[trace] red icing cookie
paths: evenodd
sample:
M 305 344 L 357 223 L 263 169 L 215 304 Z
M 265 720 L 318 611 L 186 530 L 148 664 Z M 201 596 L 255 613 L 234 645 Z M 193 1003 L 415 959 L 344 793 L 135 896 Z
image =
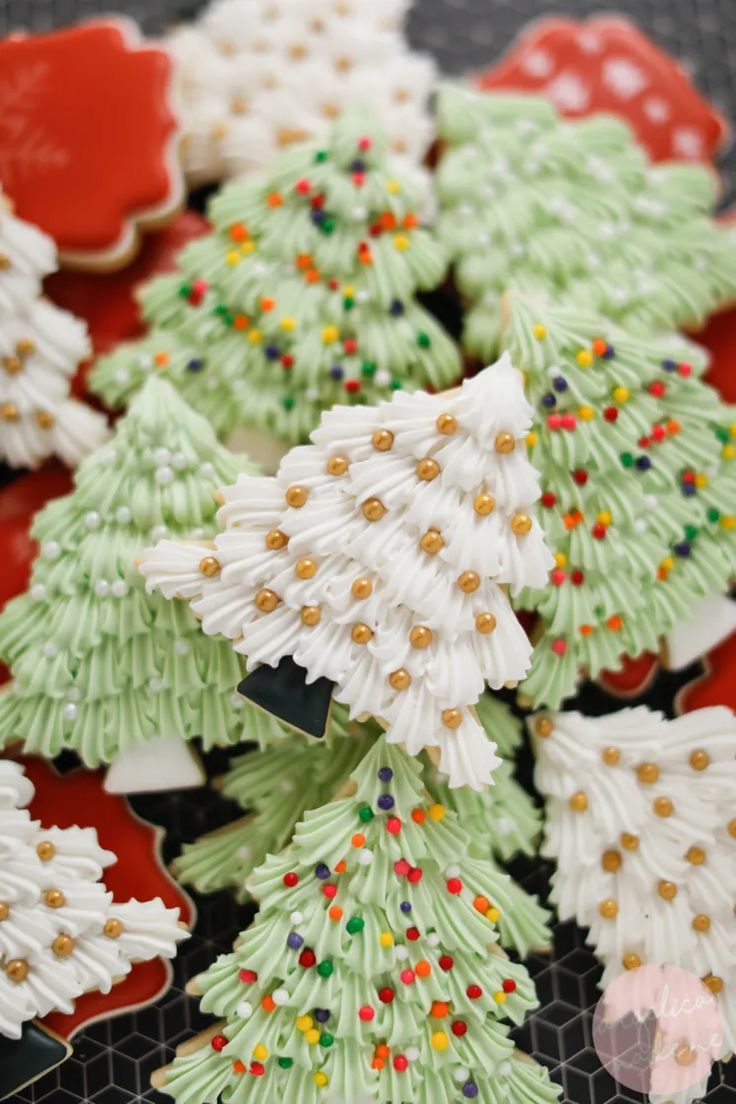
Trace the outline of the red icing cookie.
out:
M 76 825 L 95 828 L 101 846 L 116 853 L 118 861 L 104 872 L 104 883 L 117 900 L 162 898 L 167 907 L 180 907 L 182 921 L 192 925 L 195 918 L 194 906 L 190 898 L 173 880 L 162 865 L 160 850 L 163 832 L 135 815 L 124 798 L 106 793 L 103 786 L 103 773 L 81 769 L 59 776 L 51 765 L 38 758 L 18 756 L 35 788 L 35 795 L 30 807 L 32 816 L 46 823 L 64 828 Z M 158 998 L 171 985 L 172 967 L 171 962 L 155 959 L 149 962 L 135 964 L 131 972 L 106 995 L 96 992 L 86 994 L 76 1000 L 74 1014 L 53 1013 L 43 1021 L 45 1025 L 68 1040 L 90 1022 L 144 1006 Z
M 69 492 L 72 486 L 71 473 L 57 461 L 51 461 L 42 468 L 22 476 L 0 491 L 0 546 L 3 550 L 3 569 L 0 575 L 0 611 L 5 603 L 26 589 L 29 581 L 32 563 L 38 553 L 38 546 L 30 534 L 33 517 L 49 500 Z
M 644 694 L 655 678 L 659 669 L 659 656 L 653 653 L 645 652 L 634 658 L 627 656 L 622 657 L 622 668 L 617 671 L 602 671 L 598 677 L 597 681 L 608 693 L 615 697 L 625 699 L 638 697 Z
M 121 267 L 137 250 L 139 229 L 163 225 L 173 217 L 184 196 L 183 182 L 176 155 L 177 123 L 169 101 L 173 65 L 163 49 L 142 46 L 135 25 L 121 20 L 104 20 L 40 36 L 13 36 L 0 42 L 0 183 L 14 202 L 17 215 L 37 225 L 56 240 L 63 264 L 84 268 Z
M 736 711 L 736 634 L 734 634 L 706 656 L 703 663 L 704 670 L 702 675 L 684 687 L 678 694 L 676 700 L 677 713 L 684 713 L 716 705 L 725 705 Z
M 712 316 L 704 329 L 698 332 L 697 341 L 706 347 L 710 354 L 711 360 L 706 376 L 707 381 L 717 389 L 726 402 L 736 404 L 736 373 L 733 368 L 736 361 L 736 307 L 730 307 Z M 736 213 L 730 212 L 720 220 L 722 225 L 731 227 L 736 236 Z
M 564 116 L 579 117 L 604 110 L 625 118 L 654 160 L 678 159 L 709 161 L 728 135 L 727 123 L 693 86 L 683 67 L 659 48 L 632 23 L 623 18 L 603 16 L 580 22 L 567 19 L 550 19 L 537 22 L 520 36 L 504 59 L 477 77 L 477 86 L 485 90 L 507 89 L 526 91 L 548 96 Z

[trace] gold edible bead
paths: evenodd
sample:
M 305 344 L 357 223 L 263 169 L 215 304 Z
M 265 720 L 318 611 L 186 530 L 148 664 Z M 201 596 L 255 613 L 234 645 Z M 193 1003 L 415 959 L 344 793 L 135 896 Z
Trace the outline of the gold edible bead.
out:
M 605 899 L 599 903 L 599 914 L 605 919 L 614 919 L 618 912 L 618 907 L 617 902 L 613 899 Z
M 530 532 L 533 524 L 530 516 L 526 514 L 521 513 L 513 515 L 511 522 L 511 528 L 513 533 L 517 536 L 525 536 Z
M 2 365 L 5 372 L 9 375 L 14 375 L 20 373 L 23 368 L 23 364 L 21 358 L 17 356 L 8 356 L 3 358 L 2 359 Z
M 697 749 L 691 753 L 689 760 L 691 768 L 697 771 L 701 771 L 707 768 L 710 763 L 710 757 L 704 749 Z
M 450 729 L 458 729 L 462 723 L 462 713 L 460 709 L 454 708 L 443 710 L 442 715 L 442 722 L 444 726 Z
M 56 855 L 56 849 L 53 843 L 49 841 L 42 841 L 37 845 L 36 850 L 38 857 L 45 862 L 49 861 Z
M 11 262 L 9 257 L 5 253 L 0 253 L 0 270 L 8 270 L 11 266 Z
M 7 962 L 5 966 L 5 973 L 14 983 L 18 984 L 25 980 L 29 972 L 29 967 L 27 962 L 22 959 L 15 959 Z
M 285 497 L 287 505 L 293 508 L 300 508 L 304 506 L 308 497 L 308 490 L 304 486 L 298 485 L 293 485 L 287 489 Z
M 105 936 L 112 939 L 116 939 L 120 937 L 124 929 L 122 921 L 116 918 L 111 918 L 106 921 L 103 930 Z
M 327 463 L 327 473 L 334 476 L 342 476 L 348 471 L 349 463 L 345 457 L 340 456 L 336 456 L 329 459 Z
M 220 570 L 220 562 L 213 556 L 207 556 L 202 559 L 199 564 L 199 572 L 206 577 L 212 577 L 218 574 Z
M 364 623 L 357 623 L 352 627 L 351 636 L 353 642 L 363 645 L 367 644 L 373 638 L 373 633 L 369 626 Z
M 266 536 L 265 541 L 267 548 L 271 550 L 280 550 L 286 546 L 288 542 L 288 538 L 284 533 L 277 529 L 268 532 Z
M 676 1048 L 674 1052 L 674 1057 L 677 1064 L 681 1066 L 688 1066 L 693 1063 L 697 1055 L 696 1049 L 690 1047 L 688 1043 L 683 1041 Z
M 495 630 L 497 623 L 496 617 L 491 612 L 481 612 L 476 615 L 475 622 L 476 631 L 484 635 L 490 634 Z
M 582 812 L 588 809 L 588 800 L 586 795 L 582 791 L 578 791 L 569 798 L 569 807 L 576 812 Z
M 383 504 L 378 498 L 373 497 L 366 500 L 362 506 L 362 511 L 365 518 L 371 522 L 375 522 L 381 519 L 387 511 Z
M 639 836 L 625 832 L 620 835 L 620 844 L 625 850 L 632 851 L 637 850 L 639 845 Z
M 705 985 L 712 993 L 717 994 L 721 992 L 724 986 L 723 978 L 712 974 L 709 974 L 702 978 L 702 980 Z
M 429 529 L 422 537 L 420 541 L 420 545 L 423 551 L 430 555 L 435 555 L 441 550 L 445 543 L 440 531 L 433 529 Z
M 49 429 L 53 427 L 55 423 L 54 416 L 50 413 L 45 411 L 38 411 L 35 415 L 35 420 L 40 429 Z
M 536 735 L 543 738 L 547 738 L 552 734 L 554 726 L 552 720 L 547 716 L 543 716 L 536 719 L 534 723 L 534 730 Z
M 439 432 L 444 435 L 451 435 L 455 433 L 458 427 L 457 419 L 452 414 L 446 413 L 441 413 L 436 420 L 436 427 Z
M 676 884 L 667 880 L 659 880 L 657 889 L 659 896 L 663 899 L 669 901 L 674 899 L 678 892 L 678 888 Z
M 621 868 L 623 860 L 620 852 L 612 849 L 604 852 L 601 859 L 602 868 L 606 871 L 611 872 L 616 872 Z
M 67 957 L 72 954 L 75 946 L 74 939 L 69 935 L 65 933 L 60 933 L 54 940 L 51 946 L 54 953 L 60 957 Z
M 638 780 L 642 783 L 647 784 L 652 784 L 658 781 L 660 772 L 656 763 L 643 763 L 638 766 L 636 771 Z
M 711 925 L 711 919 L 705 914 L 698 914 L 693 918 L 692 927 L 695 931 L 702 932 L 708 931 Z
M 736 818 L 733 818 L 728 822 L 727 827 L 728 834 L 733 838 L 736 838 Z
M 264 587 L 256 594 L 255 603 L 259 611 L 268 613 L 273 612 L 279 604 L 279 596 L 273 591 Z
M 311 606 L 307 605 L 302 607 L 301 612 L 301 619 L 302 623 L 309 627 L 313 627 L 319 623 L 321 619 L 321 610 L 319 606 Z
M 298 578 L 303 579 L 312 579 L 317 572 L 318 566 L 315 560 L 309 557 L 305 557 L 298 560 L 295 565 L 295 572 Z
M 495 509 L 495 498 L 490 494 L 484 492 L 477 495 L 474 501 L 474 509 L 477 514 L 481 516 L 487 516 Z
M 354 598 L 359 600 L 363 600 L 369 597 L 373 591 L 373 584 L 368 578 L 360 577 L 352 584 L 351 593 Z
M 637 968 L 641 965 L 641 959 L 636 953 L 626 953 L 622 959 L 622 964 L 625 970 L 631 970 Z
M 660 817 L 668 817 L 674 812 L 674 806 L 672 801 L 666 797 L 657 797 L 653 803 L 653 810 L 656 815 Z
M 480 587 L 480 576 L 475 571 L 466 571 L 461 574 L 457 581 L 460 588 L 464 593 L 473 593 Z
M 425 626 L 414 626 L 410 633 L 410 642 L 413 647 L 419 649 L 427 648 L 432 643 L 433 637 L 432 630 Z
M 411 677 L 409 672 L 404 668 L 399 668 L 391 673 L 388 680 L 391 687 L 395 690 L 404 690 L 408 688 L 411 682 Z
M 372 446 L 378 451 L 384 452 L 390 450 L 394 441 L 394 435 L 388 430 L 383 429 L 375 431 L 372 437 Z
M 3 420 L 10 423 L 17 421 L 19 417 L 16 405 L 12 403 L 4 403 L 0 408 L 0 416 L 2 416 Z
M 64 906 L 67 901 L 63 892 L 57 889 L 47 889 L 44 894 L 44 899 L 45 903 L 48 907 L 56 909 Z
M 516 442 L 514 435 L 506 430 L 498 434 L 495 439 L 494 445 L 496 452 L 503 454 L 508 454 L 515 450 Z
M 706 853 L 704 849 L 695 845 L 689 847 L 684 858 L 693 865 L 703 865 L 706 860 Z
M 33 354 L 36 349 L 35 343 L 31 339 L 25 338 L 19 340 L 16 344 L 16 352 L 19 357 L 24 358 Z
M 434 460 L 430 458 L 424 458 L 417 463 L 416 470 L 417 475 L 421 480 L 429 482 L 434 480 L 440 473 L 440 468 L 438 463 Z
M 5 902 L 0 902 L 0 921 L 6 920 L 10 912 L 9 905 Z
M 620 760 L 620 751 L 617 747 L 609 746 L 611 747 L 604 748 L 601 754 L 601 758 L 605 765 L 612 766 L 617 765 Z

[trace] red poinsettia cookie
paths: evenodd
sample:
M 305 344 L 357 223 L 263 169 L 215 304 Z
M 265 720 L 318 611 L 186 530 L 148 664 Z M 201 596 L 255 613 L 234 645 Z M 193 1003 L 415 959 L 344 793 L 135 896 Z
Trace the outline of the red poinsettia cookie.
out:
M 96 269 L 119 267 L 135 253 L 140 229 L 159 226 L 172 219 L 183 198 L 183 185 L 176 155 L 177 123 L 170 102 L 172 65 L 163 49 L 140 45 L 138 31 L 131 22 L 107 19 L 38 36 L 14 35 L 0 42 L 0 183 L 13 201 L 18 216 L 37 225 L 55 239 L 64 264 Z

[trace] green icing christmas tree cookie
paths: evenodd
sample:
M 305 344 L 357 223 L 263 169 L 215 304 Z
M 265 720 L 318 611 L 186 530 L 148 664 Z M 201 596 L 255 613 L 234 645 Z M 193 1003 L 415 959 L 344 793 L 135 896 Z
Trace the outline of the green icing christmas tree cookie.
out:
M 246 816 L 185 846 L 173 869 L 180 881 L 206 893 L 225 888 L 233 889 L 243 901 L 249 897 L 246 880 L 269 853 L 277 853 L 289 843 L 296 825 L 307 809 L 314 808 L 328 801 L 337 793 L 379 735 L 377 725 L 349 722 L 346 708 L 336 703 L 332 707 L 330 727 L 323 741 L 307 740 L 283 733 L 281 741 L 245 753 L 233 759 L 229 769 L 216 783 L 223 796 L 235 802 L 246 812 Z
M 730 232 L 713 224 L 711 215 L 717 194 L 717 177 L 705 167 L 679 163 L 652 164 L 623 122 L 605 114 L 574 122 L 561 119 L 551 104 L 535 97 L 477 93 L 448 83 L 438 97 L 439 131 L 445 147 L 436 178 L 441 213 L 436 231 L 452 256 L 457 285 L 468 304 L 463 342 L 468 352 L 488 363 L 498 352 L 501 327 L 499 298 L 508 288 L 545 295 L 551 301 L 595 310 L 641 334 L 701 324 L 714 309 L 736 298 L 736 252 Z
M 205 747 L 248 739 L 268 740 L 285 734 L 278 722 L 248 706 L 233 691 L 242 675 L 241 661 L 225 641 L 205 637 L 187 607 L 147 594 L 134 560 L 147 543 L 168 534 L 204 540 L 213 533 L 217 505 L 213 492 L 253 467 L 219 445 L 207 421 L 189 408 L 167 383 L 152 378 L 132 404 L 111 441 L 89 456 L 78 468 L 73 492 L 48 504 L 35 518 L 32 534 L 40 546 L 28 592 L 11 601 L 0 618 L 0 656 L 12 669 L 13 683 L 0 694 L 0 747 L 22 740 L 27 751 L 51 757 L 71 748 L 90 768 L 116 760 L 117 781 L 126 789 L 166 788 L 166 771 L 173 785 L 199 780 L 188 752 L 176 767 L 172 759 L 184 749 L 182 740 L 202 735 Z M 124 772 L 121 755 L 148 747 L 154 759 L 138 759 Z M 207 548 L 203 546 L 201 571 L 208 571 Z M 109 776 L 108 786 L 119 788 Z
M 556 562 L 546 589 L 526 589 L 516 599 L 517 608 L 534 609 L 540 617 L 532 668 L 521 689 L 526 697 L 554 708 L 573 692 L 582 670 L 593 678 L 602 669 L 618 669 L 621 657 L 659 648 L 660 637 L 689 616 L 702 596 L 727 592 L 736 570 L 736 410 L 723 404 L 716 392 L 701 380 L 706 358 L 693 344 L 680 339 L 641 340 L 599 317 L 540 305 L 517 294 L 508 299 L 508 324 L 503 339 L 515 365 L 525 372 L 527 396 L 538 413 L 529 442 L 531 459 L 542 475 L 542 493 L 539 515 Z
M 342 789 L 353 770 L 380 736 L 378 725 L 349 724 L 344 706 L 334 705 L 329 736 L 320 742 L 288 739 L 277 745 L 252 751 L 236 758 L 217 786 L 223 794 L 249 812 L 245 817 L 184 847 L 173 869 L 180 880 L 205 893 L 224 888 L 233 889 L 242 900 L 248 897 L 247 879 L 269 853 L 276 853 L 286 846 L 304 812 L 327 802 Z M 473 853 L 482 858 L 507 861 L 517 853 L 534 854 L 541 818 L 529 795 L 514 781 L 511 764 L 505 760 L 494 774 L 494 785 L 479 794 L 466 788 L 451 790 L 436 769 L 428 762 L 424 771 L 425 784 L 433 798 L 458 813 L 472 840 Z M 510 905 L 503 908 L 499 925 L 502 944 L 512 945 L 522 953 L 549 943 L 545 912 L 522 890 L 512 882 L 503 888 Z M 488 694 L 481 699 L 476 710 L 488 734 L 509 755 L 520 740 L 520 726 L 506 705 Z
M 419 764 L 380 738 L 354 773 L 349 794 L 304 816 L 286 853 L 268 858 L 249 883 L 262 908 L 251 927 L 242 934 L 233 953 L 222 956 L 193 983 L 203 1011 L 224 1018 L 214 1029 L 187 1044 L 172 1065 L 154 1075 L 154 1084 L 183 1104 L 279 1100 L 287 1104 L 314 1104 L 326 1100 L 434 1103 L 476 1099 L 487 1104 L 502 1099 L 510 1104 L 551 1104 L 559 1095 L 546 1070 L 515 1052 L 503 1019 L 519 1024 L 536 1002 L 533 986 L 524 966 L 510 961 L 498 945 L 496 893 L 506 879 L 481 859 L 471 857 L 470 840 L 457 817 L 422 791 Z
M 353 109 L 337 120 L 325 145 L 298 145 L 279 158 L 266 182 L 231 183 L 211 203 L 212 235 L 187 246 L 180 255 L 178 273 L 155 280 L 141 294 L 150 334 L 103 359 L 91 377 L 94 388 L 111 405 L 125 404 L 151 374 L 164 374 L 194 407 L 209 418 L 221 438 L 240 426 L 263 428 L 291 442 L 306 440 L 323 410 L 338 402 L 371 402 L 390 396 L 392 389 L 445 388 L 460 375 L 459 353 L 451 339 L 415 298 L 418 291 L 434 290 L 443 280 L 449 263 L 445 249 L 421 223 L 417 213 L 425 198 L 386 161 L 387 139 L 371 116 Z

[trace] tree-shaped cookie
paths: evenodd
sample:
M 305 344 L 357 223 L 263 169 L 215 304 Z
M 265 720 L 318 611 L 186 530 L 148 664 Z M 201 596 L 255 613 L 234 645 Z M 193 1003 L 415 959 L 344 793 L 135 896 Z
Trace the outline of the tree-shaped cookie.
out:
M 241 663 L 224 641 L 208 640 L 184 606 L 173 606 L 158 596 L 147 595 L 134 559 L 147 542 L 168 534 L 200 541 L 213 532 L 216 506 L 214 490 L 250 466 L 220 446 L 207 422 L 188 408 L 167 383 L 152 379 L 119 423 L 113 439 L 89 457 L 76 472 L 73 492 L 48 504 L 35 518 L 32 531 L 40 546 L 28 592 L 10 602 L 0 617 L 0 655 L 12 669 L 13 683 L 0 694 L 0 747 L 22 739 L 27 750 L 51 757 L 72 748 L 89 767 L 118 760 L 108 785 L 118 789 L 157 788 L 200 780 L 183 740 L 201 735 L 206 745 L 239 741 L 252 726 L 257 737 L 259 718 L 233 706 L 233 691 L 241 672 Z M 205 547 L 199 561 L 203 575 L 216 567 Z M 129 775 L 120 756 L 134 752 Z
M 445 85 L 438 96 L 439 131 L 445 150 L 436 177 L 440 208 L 437 233 L 452 255 L 457 285 L 469 305 L 464 334 L 465 349 L 485 362 L 498 351 L 501 323 L 498 298 L 509 288 L 545 295 L 553 301 L 593 309 L 641 334 L 700 324 L 717 307 L 736 298 L 736 257 L 731 234 L 711 220 L 717 192 L 717 176 L 705 167 L 681 163 L 652 164 L 623 122 L 605 114 L 574 122 L 562 120 L 548 100 L 502 93 L 480 94 L 456 85 Z
M 177 877 L 203 893 L 229 887 L 242 899 L 248 899 L 248 881 L 255 867 L 289 843 L 297 823 L 306 810 L 319 807 L 343 788 L 351 773 L 380 736 L 379 726 L 346 723 L 346 709 L 335 705 L 329 736 L 323 741 L 296 741 L 293 736 L 269 747 L 249 751 L 233 760 L 229 771 L 216 783 L 223 796 L 240 805 L 246 816 L 187 845 L 173 867 Z M 514 781 L 511 763 L 505 758 L 494 773 L 494 785 L 479 793 L 465 788 L 450 790 L 440 772 L 428 761 L 424 766 L 424 783 L 433 799 L 458 813 L 471 839 L 473 856 L 505 862 L 519 852 L 535 854 L 541 816 L 527 793 Z M 518 886 L 507 880 L 502 895 L 513 903 L 503 908 L 498 930 L 502 946 L 513 946 L 523 955 L 532 947 L 541 947 L 549 941 L 543 909 Z M 520 739 L 520 724 L 498 698 L 484 694 L 476 709 L 480 720 L 502 757 L 512 754 Z
M 116 855 L 99 847 L 94 829 L 43 827 L 26 809 L 35 791 L 17 763 L 0 759 L 0 1035 L 19 1041 L 23 1024 L 34 1017 L 46 1015 L 53 1010 L 72 1013 L 75 999 L 90 990 L 109 991 L 115 981 L 128 973 L 134 961 L 175 956 L 177 943 L 188 936 L 185 928 L 179 922 L 179 909 L 167 909 L 162 900 L 116 902 L 101 880 L 105 868 L 116 861 Z
M 484 861 L 469 857 L 469 839 L 456 817 L 422 791 L 419 766 L 381 738 L 354 773 L 349 795 L 304 815 L 288 851 L 270 858 L 252 877 L 251 890 L 262 906 L 253 926 L 243 933 L 233 954 L 222 956 L 193 983 L 203 1010 L 225 1020 L 192 1045 L 153 1081 L 177 1100 L 197 1104 L 224 1099 L 252 1100 L 281 1098 L 310 1104 L 327 1099 L 388 1101 L 494 1099 L 540 1104 L 555 1101 L 558 1091 L 544 1070 L 515 1053 L 501 1018 L 518 1023 L 535 1003 L 533 986 L 524 967 L 509 961 L 498 946 L 496 905 L 493 889 L 499 878 Z
M 573 712 L 539 717 L 530 722 L 535 738 L 537 787 L 546 800 L 546 840 L 543 851 L 558 863 L 552 882 L 552 898 L 562 919 L 574 918 L 590 932 L 589 940 L 606 966 L 601 984 L 607 985 L 619 974 L 643 964 L 670 963 L 696 974 L 719 999 L 724 1055 L 736 1050 L 736 971 L 733 904 L 736 897 L 736 761 L 736 723 L 730 710 L 720 707 L 698 710 L 672 721 L 642 707 L 592 719 Z
M 658 649 L 661 636 L 692 614 L 702 596 L 727 592 L 736 570 L 736 415 L 701 378 L 706 359 L 690 342 L 662 339 L 644 341 L 597 316 L 544 305 L 516 294 L 510 296 L 503 342 L 525 375 L 527 395 L 536 412 L 530 456 L 542 477 L 541 520 L 556 562 L 545 590 L 523 592 L 518 600 L 519 607 L 536 610 L 540 619 L 532 670 L 522 692 L 534 701 L 555 707 L 573 692 L 582 669 L 594 678 L 601 669 L 618 669 L 621 657 Z
M 143 556 L 141 567 L 150 588 L 187 599 L 208 634 L 219 633 L 232 640 L 235 651 L 248 656 L 251 673 L 239 688 L 246 697 L 293 726 L 318 736 L 324 732 L 330 697 L 349 705 L 352 718 L 369 712 L 384 722 L 390 739 L 416 755 L 424 747 L 439 747 L 441 768 L 453 786 L 486 784 L 499 760 L 472 710 L 487 683 L 495 689 L 525 677 L 531 648 L 505 593 L 544 584 L 551 561 L 540 527 L 529 512 L 540 491 L 524 445 L 531 415 L 518 374 L 506 357 L 452 394 L 399 393 L 377 407 L 337 407 L 324 414 L 310 445 L 290 450 L 275 477 L 244 477 L 224 491 L 218 520 L 224 528 L 212 548 L 213 574 L 205 577 L 199 569 L 201 549 L 189 542 L 164 540 Z
M 247 880 L 268 854 L 277 853 L 290 843 L 296 825 L 307 810 L 319 807 L 335 795 L 381 733 L 377 724 L 350 722 L 345 706 L 334 705 L 330 725 L 323 741 L 300 739 L 286 729 L 281 739 L 235 756 L 225 774 L 215 780 L 214 784 L 224 797 L 240 806 L 244 813 L 242 817 L 185 845 L 171 869 L 180 882 L 191 885 L 199 892 L 208 893 L 225 888 L 233 890 L 241 900 L 249 899 Z
M 267 429 L 293 442 L 305 440 L 324 410 L 336 402 L 373 401 L 390 395 L 393 390 L 448 386 L 460 373 L 459 354 L 452 340 L 416 299 L 417 291 L 436 288 L 448 268 L 446 251 L 418 219 L 421 192 L 386 160 L 386 139 L 369 115 L 353 110 L 338 119 L 324 145 L 299 145 L 282 155 L 265 181 L 231 184 L 211 202 L 212 235 L 189 245 L 181 254 L 179 273 L 153 281 L 142 293 L 144 312 L 151 328 L 145 339 L 124 346 L 100 362 L 92 376 L 94 388 L 112 405 L 125 404 L 151 374 L 164 374 L 224 437 L 239 425 Z
M 297 142 L 325 137 L 332 120 L 352 104 L 369 103 L 387 130 L 392 154 L 417 171 L 432 141 L 434 129 L 428 106 L 436 71 L 431 58 L 410 50 L 401 28 L 407 7 L 406 0 L 373 0 L 369 5 L 357 0 L 277 0 L 213 0 L 196 23 L 178 26 L 167 39 L 167 46 L 177 64 L 181 97 L 184 167 L 191 183 L 211 182 L 269 171 L 278 151 Z
M 91 351 L 85 326 L 70 314 L 55 307 L 42 297 L 42 279 L 57 268 L 56 249 L 51 239 L 30 224 L 14 217 L 0 192 L 0 459 L 15 468 L 36 467 L 55 453 L 69 466 L 74 466 L 108 436 L 105 417 L 70 396 L 71 377 Z

